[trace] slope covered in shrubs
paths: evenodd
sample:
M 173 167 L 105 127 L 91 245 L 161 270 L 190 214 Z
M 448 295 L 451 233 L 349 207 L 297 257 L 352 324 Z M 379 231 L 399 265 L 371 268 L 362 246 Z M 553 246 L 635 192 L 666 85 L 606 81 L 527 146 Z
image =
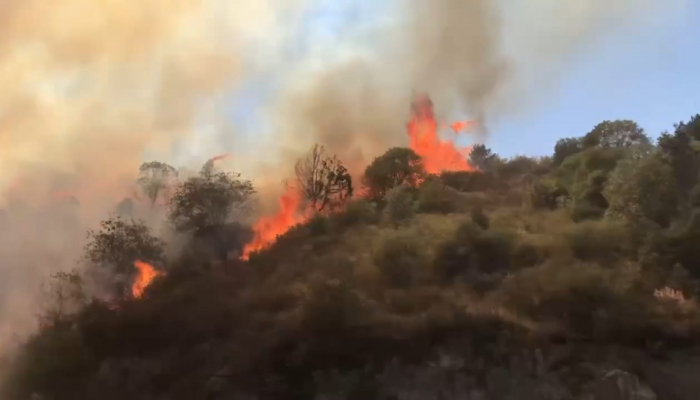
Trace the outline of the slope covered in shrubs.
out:
M 244 260 L 185 249 L 179 258 L 163 261 L 164 276 L 155 280 L 141 299 L 121 297 L 115 305 L 93 300 L 76 312 L 57 315 L 14 358 L 4 386 L 7 398 L 86 399 L 182 399 L 207 398 L 314 399 L 333 393 L 346 399 L 402 398 L 395 384 L 419 370 L 422 377 L 430 377 L 429 366 L 439 365 L 460 377 L 463 386 L 494 399 L 507 399 L 506 384 L 495 384 L 500 373 L 534 383 L 518 387 L 521 392 L 546 384 L 557 390 L 531 398 L 583 398 L 599 364 L 644 369 L 633 361 L 694 347 L 700 337 L 700 310 L 698 306 L 698 189 L 700 118 L 696 117 L 652 145 L 640 129 L 631 129 L 630 121 L 605 122 L 583 137 L 560 140 L 552 157 L 502 159 L 481 147 L 472 162 L 480 171 L 424 175 L 409 149 L 392 149 L 369 166 L 364 182 L 366 196 L 349 200 L 340 211 L 320 213 L 284 233 L 270 246 Z M 566 357 L 555 356 L 562 346 L 568 349 Z M 253 189 L 245 183 L 246 196 Z

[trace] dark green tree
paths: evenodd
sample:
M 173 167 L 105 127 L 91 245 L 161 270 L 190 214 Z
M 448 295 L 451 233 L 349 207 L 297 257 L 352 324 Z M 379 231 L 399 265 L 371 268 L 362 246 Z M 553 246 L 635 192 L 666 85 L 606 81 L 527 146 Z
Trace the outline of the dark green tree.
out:
M 364 174 L 363 181 L 367 196 L 371 199 L 376 200 L 380 200 L 384 199 L 388 191 L 397 186 L 407 184 L 405 185 L 415 186 L 422 180 L 425 175 L 425 169 L 421 158 L 412 149 L 396 147 L 389 150 L 381 156 L 376 158 L 366 169 Z
M 677 209 L 677 195 L 672 168 L 663 161 L 659 153 L 655 151 L 639 151 L 628 155 L 624 160 L 620 161 L 609 177 L 605 187 L 604 194 L 610 204 L 606 216 L 612 218 L 619 218 L 635 224 L 652 221 L 663 227 L 668 226 Z
M 177 231 L 198 231 L 210 226 L 225 224 L 236 213 L 248 210 L 249 200 L 255 192 L 251 181 L 240 179 L 240 174 L 224 172 L 215 173 L 204 170 L 200 175 L 188 179 L 179 186 L 170 200 L 170 219 Z
M 567 157 L 572 156 L 579 153 L 583 150 L 583 144 L 581 138 L 575 138 L 566 138 L 558 140 L 554 148 L 553 163 L 556 166 L 561 165 Z
M 597 147 L 609 148 L 610 147 L 629 147 L 638 144 L 646 144 L 650 143 L 649 137 L 645 133 L 643 129 L 635 122 L 630 120 L 618 120 L 610 121 L 606 120 L 597 125 L 588 133 L 583 137 L 582 142 L 584 148 Z
M 485 171 L 492 167 L 493 162 L 497 159 L 497 155 L 493 154 L 491 149 L 487 147 L 483 144 L 476 144 L 471 150 L 468 161 L 471 166 L 480 170 Z
M 696 150 L 695 143 L 700 137 L 700 115 L 696 115 L 687 123 L 681 122 L 675 126 L 674 134 L 664 133 L 658 138 L 658 144 L 664 161 L 672 168 L 679 198 L 683 203 L 687 200 L 691 190 L 698 182 L 698 173 L 700 165 L 700 159 Z

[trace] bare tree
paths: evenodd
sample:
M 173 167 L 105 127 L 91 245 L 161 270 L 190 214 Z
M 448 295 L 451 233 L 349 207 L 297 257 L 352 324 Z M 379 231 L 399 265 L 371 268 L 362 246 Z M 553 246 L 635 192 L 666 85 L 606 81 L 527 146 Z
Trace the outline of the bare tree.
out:
M 297 161 L 295 168 L 296 181 L 300 190 L 311 207 L 320 212 L 344 204 L 353 194 L 352 180 L 347 170 L 336 156 L 331 157 L 325 154 L 324 147 L 316 144 L 305 157 Z

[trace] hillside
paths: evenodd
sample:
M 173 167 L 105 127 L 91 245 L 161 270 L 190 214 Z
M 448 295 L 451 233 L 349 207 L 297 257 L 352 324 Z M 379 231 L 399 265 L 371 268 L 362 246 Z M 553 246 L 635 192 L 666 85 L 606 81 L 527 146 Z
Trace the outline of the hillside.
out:
M 306 207 L 298 218 L 269 218 L 252 227 L 231 223 L 227 213 L 253 193 L 253 185 L 238 175 L 214 172 L 211 166 L 178 187 L 171 201 L 173 225 L 192 237 L 175 257 L 165 257 L 162 241 L 137 221 L 115 216 L 92 234 L 85 258 L 88 267 L 113 271 L 111 299 L 92 298 L 83 287 L 88 275 L 71 273 L 55 276 L 54 299 L 43 318 L 42 328 L 8 364 L 3 399 L 521 399 L 692 399 L 697 389 L 691 372 L 700 372 L 700 357 L 695 355 L 700 332 L 698 247 L 700 206 L 700 115 L 654 143 L 631 121 L 605 121 L 584 136 L 559 140 L 552 157 L 502 159 L 482 145 L 474 147 L 464 170 L 429 175 L 412 149 L 394 148 L 372 162 L 354 188 L 341 162 L 322 164 L 333 171 L 323 185 L 340 190 L 301 191 Z M 154 267 L 143 293 L 130 286 L 144 275 L 132 265 L 136 259 Z M 251 243 L 263 243 L 262 227 L 274 232 L 287 222 L 291 225 L 272 241 L 247 252 Z M 226 217 L 213 210 L 218 204 L 225 204 Z

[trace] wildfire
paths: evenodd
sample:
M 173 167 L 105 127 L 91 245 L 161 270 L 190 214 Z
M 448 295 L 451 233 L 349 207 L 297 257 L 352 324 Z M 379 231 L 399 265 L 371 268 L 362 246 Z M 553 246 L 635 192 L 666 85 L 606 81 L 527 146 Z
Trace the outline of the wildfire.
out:
M 242 258 L 247 259 L 252 252 L 258 251 L 268 246 L 274 242 L 278 236 L 284 233 L 295 225 L 305 221 L 308 217 L 302 212 L 300 212 L 300 206 L 302 202 L 301 194 L 290 187 L 279 199 L 279 211 L 273 215 L 261 218 L 253 227 L 254 236 L 253 241 L 245 246 Z
M 451 140 L 441 140 L 438 134 L 438 125 L 433 112 L 433 103 L 427 95 L 421 95 L 414 100 L 411 106 L 412 112 L 412 117 L 407 127 L 410 141 L 410 148 L 423 158 L 427 173 L 439 173 L 443 171 L 469 171 L 473 169 L 466 160 L 471 148 L 457 148 Z M 459 121 L 450 126 L 457 133 L 473 125 L 474 121 Z
M 144 262 L 138 260 L 134 262 L 134 266 L 138 269 L 139 273 L 136 278 L 132 286 L 132 294 L 134 298 L 140 298 L 143 294 L 144 290 L 150 285 L 155 278 L 163 274 L 162 272 L 158 271 L 151 265 L 145 262 Z

